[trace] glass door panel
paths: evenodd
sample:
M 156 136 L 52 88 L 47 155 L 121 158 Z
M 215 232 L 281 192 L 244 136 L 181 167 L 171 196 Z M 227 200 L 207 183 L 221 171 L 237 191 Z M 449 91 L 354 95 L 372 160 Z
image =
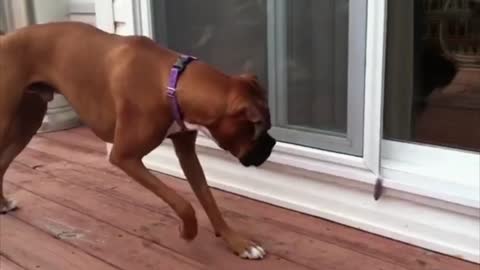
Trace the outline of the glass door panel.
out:
M 471 0 L 389 0 L 388 11 L 385 91 L 384 96 L 384 139 L 382 143 L 382 175 L 388 179 L 392 179 L 428 192 L 433 196 L 440 196 L 444 199 L 461 198 L 454 202 L 469 205 L 477 205 L 480 200 L 480 121 L 480 2 Z
M 387 72 L 385 94 L 384 138 L 396 141 L 424 144 L 476 152 L 480 152 L 480 2 L 472 0 L 390 0 L 389 5 L 389 14 L 387 44 Z
M 197 0 L 178 0 L 174 1 L 153 1 L 153 12 L 156 40 L 166 46 L 180 52 L 192 54 L 230 74 L 254 72 L 268 91 L 275 137 L 281 141 L 310 147 L 351 154 L 362 155 L 363 143 L 363 116 L 366 1 L 327 0 L 213 0 L 208 2 Z

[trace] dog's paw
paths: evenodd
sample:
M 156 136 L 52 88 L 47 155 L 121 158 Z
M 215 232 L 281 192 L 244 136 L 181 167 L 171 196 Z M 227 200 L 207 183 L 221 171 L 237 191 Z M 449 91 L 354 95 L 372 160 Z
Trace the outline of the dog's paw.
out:
M 223 232 L 222 236 L 227 243 L 230 248 L 235 254 L 244 259 L 255 260 L 259 260 L 264 258 L 267 254 L 264 248 L 254 242 L 243 236 L 233 231 L 228 231 L 224 233 Z
M 0 203 L 0 214 L 5 214 L 11 211 L 13 211 L 17 209 L 17 205 L 15 201 L 13 200 L 5 200 L 1 202 Z
M 198 230 L 198 223 L 196 218 L 195 211 L 193 207 L 189 202 L 183 200 L 178 203 L 182 206 L 177 207 L 177 213 L 181 220 L 179 228 L 180 235 L 183 239 L 187 241 L 191 241 L 197 236 Z
M 256 260 L 263 259 L 266 255 L 266 251 L 260 246 L 252 243 L 252 245 L 248 247 L 242 252 L 241 252 L 239 256 L 244 259 Z

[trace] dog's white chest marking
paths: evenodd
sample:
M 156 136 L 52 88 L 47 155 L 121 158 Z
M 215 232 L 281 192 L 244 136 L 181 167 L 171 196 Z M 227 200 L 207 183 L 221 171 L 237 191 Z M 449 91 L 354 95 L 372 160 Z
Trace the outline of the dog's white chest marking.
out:
M 213 137 L 210 132 L 206 127 L 199 125 L 193 124 L 187 123 L 189 122 L 184 122 L 187 129 L 192 130 L 196 130 L 200 132 L 209 138 L 213 140 L 214 140 Z
M 192 124 L 188 122 L 184 122 L 185 127 L 189 130 L 195 130 L 200 132 L 206 136 L 210 139 L 216 142 L 216 141 L 213 137 L 208 129 L 208 128 L 205 127 L 200 125 L 194 124 Z M 171 126 L 169 128 L 166 136 L 172 135 L 176 133 L 182 132 L 182 128 L 179 126 L 177 122 L 173 122 Z

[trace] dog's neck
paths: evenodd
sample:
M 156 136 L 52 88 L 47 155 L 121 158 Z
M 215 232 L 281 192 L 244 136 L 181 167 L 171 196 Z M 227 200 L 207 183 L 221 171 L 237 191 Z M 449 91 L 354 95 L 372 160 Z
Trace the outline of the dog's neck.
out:
M 213 124 L 225 114 L 227 107 L 229 85 L 222 86 L 205 84 L 204 86 L 199 86 L 202 84 L 199 84 L 198 88 L 194 88 L 195 86 L 186 85 L 177 91 L 177 97 L 183 117 L 183 121 L 187 123 L 191 126 L 200 126 L 207 127 Z

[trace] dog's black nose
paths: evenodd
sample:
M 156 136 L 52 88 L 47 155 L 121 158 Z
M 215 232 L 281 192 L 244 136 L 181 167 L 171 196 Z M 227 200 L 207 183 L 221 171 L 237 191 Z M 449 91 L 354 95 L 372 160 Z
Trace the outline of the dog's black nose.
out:
M 246 167 L 253 166 L 257 167 L 263 164 L 269 157 L 277 141 L 269 135 L 266 131 L 257 141 L 251 151 L 247 153 L 244 157 L 240 159 L 241 164 Z

